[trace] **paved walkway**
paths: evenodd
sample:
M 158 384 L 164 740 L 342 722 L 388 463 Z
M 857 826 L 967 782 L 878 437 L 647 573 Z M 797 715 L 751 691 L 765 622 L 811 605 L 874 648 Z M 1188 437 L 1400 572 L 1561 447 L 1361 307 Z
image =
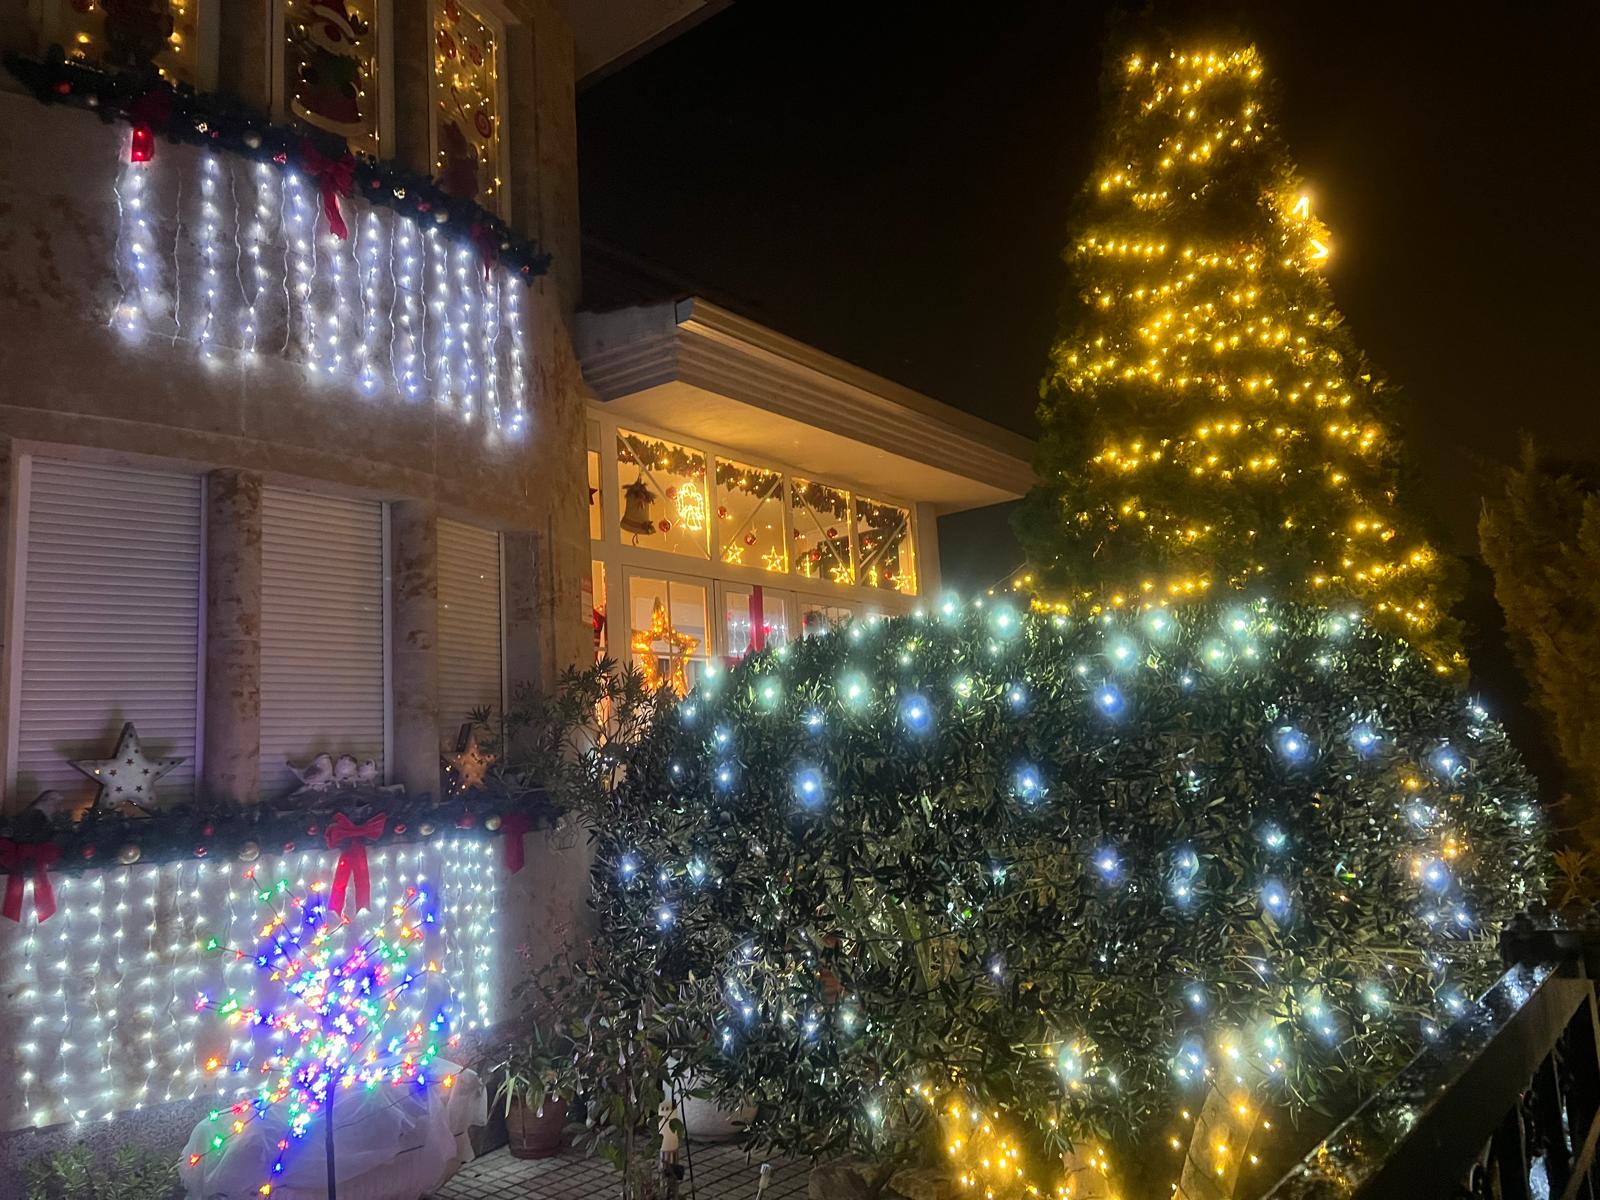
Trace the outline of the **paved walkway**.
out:
M 534 1196 L 541 1200 L 615 1200 L 619 1178 L 614 1169 L 604 1161 L 574 1152 L 544 1160 L 519 1160 L 502 1148 L 470 1163 L 436 1194 L 436 1200 L 518 1200 Z M 703 1144 L 690 1146 L 692 1180 L 686 1177 L 679 1189 L 680 1200 L 756 1200 L 760 1177 L 761 1160 L 749 1161 L 736 1146 Z M 764 1200 L 805 1200 L 809 1170 L 809 1163 L 774 1159 Z

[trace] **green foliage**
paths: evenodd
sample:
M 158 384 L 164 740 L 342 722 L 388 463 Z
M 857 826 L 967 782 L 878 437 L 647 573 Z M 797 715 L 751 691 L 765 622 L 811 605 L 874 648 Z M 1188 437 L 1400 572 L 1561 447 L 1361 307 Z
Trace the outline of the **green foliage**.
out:
M 162 1154 L 136 1146 L 122 1146 L 113 1153 L 109 1170 L 97 1161 L 86 1147 L 80 1145 L 29 1162 L 24 1170 L 28 1200 L 170 1200 L 179 1194 L 176 1156 Z
M 1600 675 L 1592 666 L 1600 655 L 1600 490 L 1592 480 L 1544 467 L 1530 442 L 1518 466 L 1505 471 L 1501 497 L 1486 502 L 1479 528 L 1483 557 L 1494 573 L 1496 596 L 1505 615 L 1511 647 L 1567 773 L 1567 816 L 1591 847 L 1600 846 Z
M 1359 603 L 1381 624 L 1410 638 L 1447 671 L 1458 661 L 1458 632 L 1447 616 L 1459 586 L 1457 566 L 1426 544 L 1422 512 L 1408 511 L 1393 400 L 1344 327 L 1323 272 L 1333 239 L 1317 219 L 1273 119 L 1260 56 L 1249 46 L 1222 51 L 1120 58 L 1108 67 L 1106 118 L 1095 168 L 1083 191 L 1069 248 L 1075 299 L 1041 390 L 1038 479 L 1016 521 L 1035 585 L 1050 602 L 1076 607 L 1182 601 L 1236 590 L 1324 604 Z
M 1332 1103 L 1382 1078 L 1495 973 L 1494 927 L 1539 892 L 1543 865 L 1532 784 L 1498 726 L 1449 687 L 1410 649 L 1356 617 L 1255 602 L 1225 608 L 1197 605 L 1120 623 L 1022 615 L 1002 606 L 863 624 L 753 657 L 660 716 L 592 822 L 601 944 L 612 956 L 607 1005 L 652 1040 L 651 1067 L 670 1060 L 728 1103 L 755 1102 L 754 1141 L 799 1153 L 944 1160 L 933 1096 L 994 1113 L 1025 1148 L 1033 1183 L 1052 1187 L 1051 1163 L 1086 1140 L 1111 1145 L 1117 1170 L 1161 1172 L 1179 1109 L 1235 1076 L 1262 1099 L 1290 1105 Z

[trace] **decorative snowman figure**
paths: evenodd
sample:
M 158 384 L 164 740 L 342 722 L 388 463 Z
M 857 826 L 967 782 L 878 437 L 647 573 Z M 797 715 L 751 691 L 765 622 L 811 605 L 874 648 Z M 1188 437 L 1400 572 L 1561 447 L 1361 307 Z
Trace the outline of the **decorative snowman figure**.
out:
M 350 13 L 345 0 L 302 0 L 290 13 L 288 37 L 299 58 L 296 86 L 291 106 L 295 115 L 317 128 L 346 137 L 356 137 L 368 133 L 370 123 L 362 114 L 362 93 L 365 66 L 368 56 L 359 44 L 370 33 L 370 25 L 357 14 Z

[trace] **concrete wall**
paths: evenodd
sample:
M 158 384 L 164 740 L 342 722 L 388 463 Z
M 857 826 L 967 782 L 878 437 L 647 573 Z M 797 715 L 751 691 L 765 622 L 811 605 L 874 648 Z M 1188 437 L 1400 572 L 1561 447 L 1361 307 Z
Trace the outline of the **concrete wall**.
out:
M 572 37 L 554 0 L 502 0 L 518 20 L 508 30 L 504 58 L 511 104 L 507 118 L 513 225 L 554 254 L 552 271 L 526 293 L 530 428 L 520 440 L 491 443 L 483 432 L 433 408 L 319 383 L 302 367 L 273 354 L 203 363 L 194 346 L 150 337 L 132 341 L 110 326 L 119 290 L 114 255 L 118 218 L 114 185 L 127 130 L 80 110 L 42 106 L 4 79 L 0 89 L 0 530 L 6 550 L 2 642 L 11 628 L 16 463 L 23 453 L 64 453 L 214 472 L 208 514 L 216 524 L 208 601 L 226 628 L 207 649 L 208 676 L 207 783 L 224 793 L 254 795 L 250 755 L 233 753 L 259 712 L 259 646 L 249 618 L 252 591 L 259 593 L 259 523 L 251 530 L 251 505 L 264 481 L 393 500 L 415 552 L 439 515 L 495 526 L 506 533 L 509 683 L 550 684 L 564 666 L 588 659 L 591 632 L 579 589 L 588 568 L 583 409 L 570 329 L 579 281 Z M 527 961 L 577 933 L 586 891 L 586 857 L 571 831 L 529 835 L 527 870 L 505 881 L 498 962 L 503 993 Z M 410 167 L 427 168 L 428 47 L 425 3 L 394 0 L 396 152 Z M 219 85 L 266 109 L 267 3 L 223 0 Z M 17 1180 L 5 1167 L 78 1138 L 68 1127 L 0 1139 L 0 1199 Z M 194 1117 L 185 1109 L 174 1116 L 153 1110 L 103 1127 L 95 1138 L 115 1143 L 165 1127 L 187 1130 Z M 431 566 L 412 555 L 403 563 L 412 631 L 425 640 Z M 27 2 L 0 3 L 0 49 L 38 50 Z M 0 994 L 0 1046 L 12 1045 L 22 1017 L 15 995 Z M 13 655 L 0 644 L 0 722 L 7 722 Z M 409 774 L 428 775 L 434 750 L 396 749 Z M 432 735 L 438 724 L 412 706 L 404 724 Z M 157 156 L 194 156 L 195 150 L 160 143 Z

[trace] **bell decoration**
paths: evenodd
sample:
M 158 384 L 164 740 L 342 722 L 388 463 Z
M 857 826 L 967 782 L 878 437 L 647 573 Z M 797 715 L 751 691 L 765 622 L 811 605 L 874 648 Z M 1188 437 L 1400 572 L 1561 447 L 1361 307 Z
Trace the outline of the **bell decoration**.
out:
M 637 479 L 624 490 L 624 509 L 620 524 L 622 529 L 636 537 L 650 535 L 655 531 L 655 525 L 650 512 L 657 497 L 641 479 Z

